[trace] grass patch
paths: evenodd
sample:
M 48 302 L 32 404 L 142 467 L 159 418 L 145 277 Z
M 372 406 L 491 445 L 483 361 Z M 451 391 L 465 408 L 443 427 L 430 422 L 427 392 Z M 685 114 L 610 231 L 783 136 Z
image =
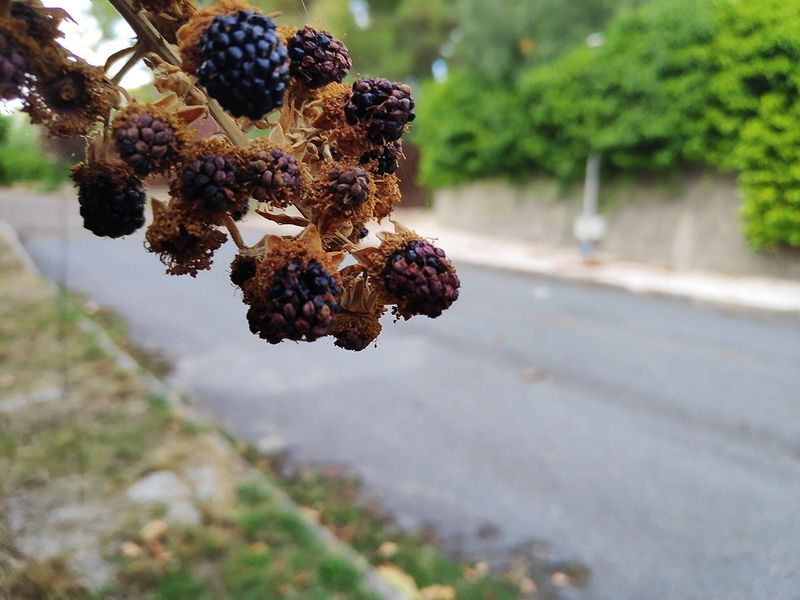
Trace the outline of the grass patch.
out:
M 216 446 L 203 437 L 207 430 L 174 414 L 166 398 L 150 393 L 140 376 L 122 371 L 79 323 L 86 316 L 81 303 L 64 296 L 54 298 L 41 280 L 23 270 L 0 239 L 0 391 L 0 505 L 24 506 L 25 536 L 34 531 L 64 558 L 26 557 L 13 545 L 0 543 L 0 598 L 86 600 L 137 598 L 143 600 L 260 600 L 264 599 L 375 600 L 357 569 L 321 545 L 300 516 L 281 506 L 256 484 L 231 487 L 232 503 L 210 511 L 197 504 L 204 518 L 198 527 L 171 526 L 154 538 L 145 538 L 141 527 L 168 516 L 167 505 L 138 506 L 128 499 L 126 490 L 154 467 L 184 473 L 181 461 L 190 460 Z M 102 590 L 87 591 L 69 565 L 75 537 L 99 549 L 116 568 L 114 579 Z M 61 508 L 81 512 L 87 505 L 97 512 L 84 522 L 76 521 L 72 539 L 48 526 L 51 513 Z M 227 471 L 235 472 L 240 457 L 216 450 Z M 0 511 L 0 540 L 14 540 L 4 514 Z M 119 342 L 125 331 L 115 320 L 113 337 Z
M 362 501 L 359 482 L 354 478 L 344 476 L 335 469 L 329 470 L 304 467 L 287 476 L 280 460 L 263 457 L 251 446 L 244 450 L 244 456 L 270 476 L 281 481 L 281 484 L 298 504 L 313 509 L 319 516 L 320 522 L 334 532 L 337 537 L 353 547 L 375 566 L 388 565 L 398 568 L 411 576 L 420 589 L 432 586 L 450 586 L 459 600 L 511 600 L 523 597 L 517 579 L 501 574 L 492 574 L 448 556 L 438 549 L 434 536 L 426 532 L 406 532 L 395 526 L 391 517 L 378 507 Z M 337 575 L 335 569 L 329 574 L 335 579 Z

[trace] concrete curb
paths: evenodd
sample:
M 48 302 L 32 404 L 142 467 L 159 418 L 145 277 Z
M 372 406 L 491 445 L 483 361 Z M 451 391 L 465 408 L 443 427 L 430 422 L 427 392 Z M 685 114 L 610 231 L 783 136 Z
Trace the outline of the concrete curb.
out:
M 261 485 L 281 507 L 296 514 L 325 548 L 349 561 L 363 574 L 366 584 L 384 600 L 411 600 L 409 596 L 393 588 L 363 556 L 341 541 L 327 528 L 309 518 L 291 498 L 254 467 L 240 459 L 246 473 Z M 173 410 L 181 417 L 196 423 L 209 426 L 211 432 L 219 442 L 236 453 L 230 439 L 223 435 L 210 417 L 200 413 L 188 404 L 180 393 L 145 369 L 138 361 L 116 344 L 102 327 L 83 315 L 78 322 L 80 328 L 93 337 L 102 351 L 112 358 L 121 370 L 131 372 L 144 379 L 150 392 L 165 398 Z M 37 265 L 23 245 L 15 229 L 0 219 L 0 235 L 9 245 L 13 253 L 26 269 L 40 278 L 47 284 L 54 296 L 60 293 L 58 286 L 43 276 Z

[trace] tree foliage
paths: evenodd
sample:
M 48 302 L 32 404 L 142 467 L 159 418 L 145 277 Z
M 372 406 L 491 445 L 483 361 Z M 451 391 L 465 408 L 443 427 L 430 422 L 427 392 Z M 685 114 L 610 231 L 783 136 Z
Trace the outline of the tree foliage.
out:
M 783 244 L 800 246 L 800 125 L 800 0 L 764 0 L 755 4 L 730 0 L 661 0 L 620 16 L 609 26 L 606 44 L 594 50 L 581 46 L 553 62 L 527 69 L 515 82 L 492 83 L 473 76 L 457 75 L 444 84 L 431 86 L 417 122 L 424 148 L 422 173 L 425 181 L 435 187 L 488 176 L 523 177 L 540 170 L 564 178 L 579 177 L 588 152 L 602 152 L 606 168 L 612 172 L 673 169 L 691 162 L 739 172 L 744 201 L 742 211 L 746 236 L 755 248 Z M 503 132 L 514 131 L 513 139 Z

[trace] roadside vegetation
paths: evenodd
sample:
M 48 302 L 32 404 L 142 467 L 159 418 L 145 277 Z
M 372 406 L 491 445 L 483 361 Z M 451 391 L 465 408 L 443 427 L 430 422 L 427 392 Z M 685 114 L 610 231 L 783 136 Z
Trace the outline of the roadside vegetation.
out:
M 723 172 L 738 172 L 743 198 L 741 213 L 745 235 L 756 250 L 783 245 L 800 247 L 800 189 L 796 175 L 800 128 L 798 58 L 800 54 L 800 0 L 768 0 L 753 3 L 730 0 L 650 0 L 636 10 L 621 10 L 592 48 L 581 39 L 573 49 L 548 62 L 526 66 L 500 79 L 456 67 L 445 82 L 426 85 L 419 108 L 417 140 L 423 149 L 422 178 L 431 187 L 449 186 L 482 178 L 526 179 L 539 172 L 568 181 L 582 177 L 587 156 L 593 151 L 602 155 L 605 172 L 612 174 L 673 171 L 700 164 Z
M 0 115 L 0 185 L 7 186 L 17 183 L 26 183 L 39 186 L 45 190 L 53 190 L 68 181 L 69 163 L 63 159 L 46 153 L 43 148 L 40 128 L 29 124 L 27 118 L 17 112 L 11 115 Z

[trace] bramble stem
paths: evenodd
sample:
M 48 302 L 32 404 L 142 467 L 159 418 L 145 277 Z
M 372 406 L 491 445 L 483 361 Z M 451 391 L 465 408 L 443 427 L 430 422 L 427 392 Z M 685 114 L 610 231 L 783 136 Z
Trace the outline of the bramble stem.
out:
M 241 251 L 250 248 L 245 243 L 242 237 L 239 229 L 232 217 L 226 213 L 223 218 L 223 222 L 235 244 Z
M 255 210 L 256 213 L 266 219 L 281 225 L 293 225 L 303 227 L 309 226 L 309 220 L 304 217 L 298 217 L 289 215 L 282 213 L 277 214 L 259 210 Z

